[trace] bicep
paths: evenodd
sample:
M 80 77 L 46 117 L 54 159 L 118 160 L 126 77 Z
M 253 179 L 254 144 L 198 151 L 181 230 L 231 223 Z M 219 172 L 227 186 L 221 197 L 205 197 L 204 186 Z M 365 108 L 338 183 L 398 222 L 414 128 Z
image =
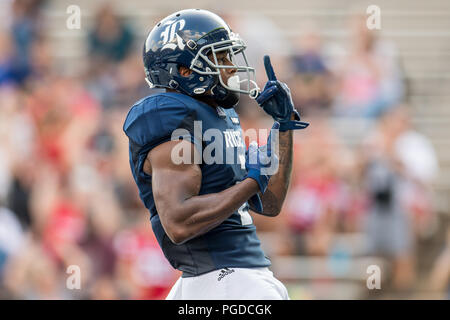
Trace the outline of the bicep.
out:
M 152 174 L 152 189 L 156 207 L 162 220 L 169 220 L 176 219 L 176 214 L 180 206 L 182 206 L 183 202 L 191 197 L 198 195 L 201 185 L 201 171 L 198 165 L 194 163 L 194 153 L 197 152 L 193 144 L 184 140 L 178 141 L 171 141 L 161 144 L 150 151 L 147 157 L 151 166 Z M 173 157 L 181 155 L 186 160 L 180 163 Z

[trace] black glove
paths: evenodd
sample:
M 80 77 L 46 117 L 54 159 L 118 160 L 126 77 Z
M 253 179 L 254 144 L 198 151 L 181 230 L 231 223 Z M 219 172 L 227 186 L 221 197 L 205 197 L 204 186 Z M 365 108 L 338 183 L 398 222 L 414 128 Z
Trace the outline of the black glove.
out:
M 267 114 L 271 115 L 274 120 L 280 123 L 280 132 L 305 128 L 310 124 L 305 122 L 300 121 L 300 115 L 294 108 L 290 90 L 286 84 L 277 80 L 272 66 L 270 60 L 269 56 L 265 55 L 264 58 L 264 63 L 268 81 L 263 90 L 256 99 L 257 103 L 262 107 Z M 295 120 L 291 120 L 291 116 L 294 112 Z

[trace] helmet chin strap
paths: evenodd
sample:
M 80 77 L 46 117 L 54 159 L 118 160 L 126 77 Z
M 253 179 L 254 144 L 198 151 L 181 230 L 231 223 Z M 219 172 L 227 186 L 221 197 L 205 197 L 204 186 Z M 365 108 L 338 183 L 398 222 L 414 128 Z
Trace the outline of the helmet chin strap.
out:
M 239 102 L 240 94 L 239 92 L 232 91 L 225 88 L 220 84 L 217 84 L 212 90 L 212 95 L 215 101 L 222 107 L 226 109 L 232 108 Z
M 220 106 L 226 109 L 233 108 L 239 102 L 240 94 L 238 91 L 231 90 L 223 86 L 219 80 L 217 85 L 212 88 L 211 92 L 214 99 Z M 239 75 L 234 75 L 227 79 L 227 84 L 229 88 L 234 88 L 238 90 L 240 88 Z

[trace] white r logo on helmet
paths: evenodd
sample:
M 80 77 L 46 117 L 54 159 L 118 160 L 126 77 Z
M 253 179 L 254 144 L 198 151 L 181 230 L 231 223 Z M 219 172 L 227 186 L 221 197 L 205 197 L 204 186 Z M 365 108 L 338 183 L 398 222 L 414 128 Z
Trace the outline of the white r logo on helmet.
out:
M 168 26 L 166 28 L 161 34 L 163 45 L 162 49 L 160 50 L 166 49 L 168 48 L 173 50 L 178 46 L 181 50 L 184 48 L 185 44 L 184 44 L 182 39 L 181 38 L 176 32 L 183 29 L 185 25 L 185 19 L 181 19 L 177 21 L 170 20 L 163 24 Z M 174 43 L 175 38 L 176 39 L 176 43 Z

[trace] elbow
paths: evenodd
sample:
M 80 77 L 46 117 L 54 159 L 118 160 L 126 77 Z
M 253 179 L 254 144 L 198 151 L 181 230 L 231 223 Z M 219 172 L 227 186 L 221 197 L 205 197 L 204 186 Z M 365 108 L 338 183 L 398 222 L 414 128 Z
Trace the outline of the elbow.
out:
M 267 214 L 268 216 L 273 217 L 277 217 L 281 212 L 281 208 L 276 208 L 274 209 L 273 209 L 269 212 Z
M 278 216 L 281 212 L 281 208 L 276 207 L 272 206 L 271 207 L 265 206 L 262 211 L 258 211 L 256 208 L 252 207 L 249 209 L 256 213 L 262 215 L 269 217 L 274 217 Z
M 265 208 L 264 209 L 263 215 L 271 217 L 276 217 L 281 213 L 282 209 L 282 207 L 274 204 L 269 207 Z
M 181 227 L 173 224 L 168 228 L 165 230 L 168 237 L 172 243 L 176 245 L 180 245 L 184 243 L 188 240 L 188 236 L 186 231 Z
M 281 209 L 282 208 L 278 209 L 272 213 L 273 218 L 274 217 L 278 216 L 281 212 Z
M 161 224 L 167 237 L 172 243 L 176 245 L 180 245 L 187 241 L 187 232 L 186 228 L 184 224 L 181 220 L 174 218 L 180 215 L 178 214 L 167 214 L 170 212 L 178 212 L 174 208 L 170 208 L 168 211 L 160 209 L 159 214 Z
M 270 208 L 272 209 L 263 209 L 263 211 L 262 212 L 258 211 L 254 208 L 250 208 L 252 211 L 258 214 L 269 217 L 275 217 L 279 215 L 281 211 L 281 210 Z

